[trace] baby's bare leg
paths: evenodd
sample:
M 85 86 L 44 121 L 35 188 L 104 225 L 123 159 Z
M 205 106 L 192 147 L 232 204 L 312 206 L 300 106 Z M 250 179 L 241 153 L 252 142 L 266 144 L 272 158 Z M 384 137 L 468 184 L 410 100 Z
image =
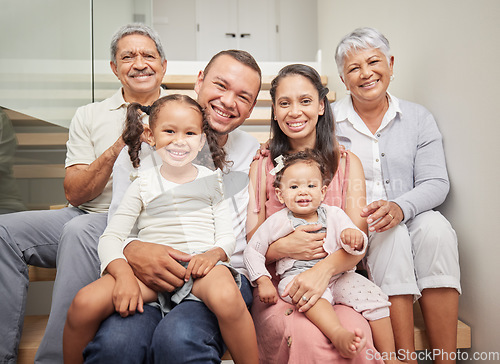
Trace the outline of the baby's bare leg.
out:
M 363 331 L 359 329 L 355 329 L 354 332 L 350 332 L 342 326 L 331 304 L 327 300 L 320 298 L 305 314 L 330 340 L 342 356 L 346 358 L 353 358 L 358 355 L 361 350 L 366 346 L 366 338 Z
M 253 321 L 239 290 L 232 275 L 227 267 L 222 265 L 217 265 L 206 276 L 195 280 L 193 286 L 192 293 L 203 301 L 207 306 L 217 317 L 223 339 L 228 348 L 235 363 L 258 363 L 258 352 L 256 335 Z
M 80 290 L 75 297 L 68 311 L 63 334 L 63 355 L 65 363 L 83 363 L 83 358 L 82 353 L 87 344 L 93 339 L 102 321 L 115 312 L 112 296 L 115 280 L 111 275 L 107 274 L 96 281 L 88 285 Z M 138 281 L 142 292 L 144 302 L 150 302 L 156 300 L 157 294 L 145 286 L 142 282 Z

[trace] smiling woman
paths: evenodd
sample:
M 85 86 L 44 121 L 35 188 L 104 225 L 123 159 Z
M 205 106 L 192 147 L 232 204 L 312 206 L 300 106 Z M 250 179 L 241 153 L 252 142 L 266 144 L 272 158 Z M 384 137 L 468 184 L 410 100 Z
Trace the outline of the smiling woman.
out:
M 413 301 L 418 298 L 426 323 L 432 348 L 453 354 L 456 348 L 458 297 L 461 291 L 456 234 L 447 220 L 438 212 L 433 210 L 444 201 L 449 189 L 449 183 L 441 135 L 432 114 L 422 106 L 397 98 L 387 92 L 393 71 L 394 59 L 390 52 L 388 40 L 376 30 L 371 28 L 359 28 L 344 37 L 337 47 L 336 56 L 338 71 L 350 95 L 333 104 L 337 133 L 346 146 L 360 157 L 365 172 L 368 204 L 363 210 L 361 216 L 365 218 L 371 232 L 367 263 L 370 278 L 390 296 L 392 321 L 394 329 L 397 349 L 412 354 L 415 350 L 413 336 Z M 408 356 L 409 362 L 417 363 Z
M 352 152 L 341 157 L 335 137 L 333 115 L 327 99 L 328 89 L 323 86 L 320 75 L 311 67 L 299 63 L 285 66 L 273 80 L 270 92 L 273 104 L 271 125 L 273 136 L 270 142 L 270 157 L 262 158 L 252 164 L 250 172 L 249 203 L 247 221 L 248 240 L 268 217 L 285 212 L 275 193 L 273 169 L 278 156 L 314 148 L 323 158 L 328 184 L 324 201 L 325 205 L 341 207 L 359 229 L 366 232 L 366 223 L 359 217 L 365 202 L 364 178 L 359 160 Z M 316 304 L 326 289 L 331 278 L 350 269 L 358 263 L 361 257 L 338 250 L 327 256 L 323 248 L 325 233 L 316 233 L 318 225 L 300 226 L 289 234 L 273 242 L 267 251 L 266 260 L 272 262 L 285 258 L 309 261 L 315 259 L 322 259 L 311 268 L 299 274 L 287 293 L 293 304 L 280 299 L 273 305 L 263 302 L 258 296 L 258 290 L 254 290 L 252 312 L 259 341 L 260 361 L 272 363 L 299 363 L 322 362 L 351 363 L 381 363 L 380 359 L 369 360 L 363 350 L 374 350 L 370 329 L 366 320 L 352 309 L 341 305 L 334 308 L 344 327 L 366 345 L 354 359 L 346 359 L 341 356 L 354 356 L 344 350 L 340 352 L 322 332 L 299 309 L 306 311 Z M 279 279 L 272 279 L 276 287 Z M 274 263 L 269 271 L 274 274 Z

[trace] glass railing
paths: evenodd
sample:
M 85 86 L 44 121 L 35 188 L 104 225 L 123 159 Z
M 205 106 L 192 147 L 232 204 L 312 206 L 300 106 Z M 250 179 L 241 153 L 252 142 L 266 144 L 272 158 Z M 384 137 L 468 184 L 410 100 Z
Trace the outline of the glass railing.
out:
M 21 0 L 0 0 L 0 43 L 2 47 L 0 54 L 0 157 L 0 212 L 23 209 L 43 209 L 66 202 L 63 189 L 64 165 L 69 124 L 77 108 L 90 102 L 103 100 L 114 93 L 120 85 L 109 66 L 109 43 L 114 32 L 124 24 L 136 21 L 151 23 L 151 0 L 109 0 L 103 1 L 81 0 L 57 0 L 43 1 Z

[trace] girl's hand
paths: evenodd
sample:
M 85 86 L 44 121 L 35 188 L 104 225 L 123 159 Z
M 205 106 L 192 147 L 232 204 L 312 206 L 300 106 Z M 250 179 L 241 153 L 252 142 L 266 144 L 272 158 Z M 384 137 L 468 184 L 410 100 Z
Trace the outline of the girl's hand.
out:
M 286 287 L 282 295 L 283 297 L 290 296 L 292 302 L 296 305 L 300 312 L 304 312 L 310 309 L 324 293 L 327 287 L 331 277 L 326 270 L 327 266 L 320 264 L 323 262 L 318 262 L 315 266 L 297 275 Z
M 115 280 L 115 284 L 112 297 L 115 310 L 123 317 L 135 314 L 136 310 L 142 313 L 143 311 L 143 300 L 139 285 L 136 278 L 133 274 L 128 274 L 122 276 Z
M 263 276 L 256 279 L 257 287 L 257 293 L 259 297 L 261 302 L 271 304 L 276 304 L 279 298 L 276 289 L 272 283 L 268 276 Z
M 194 279 L 203 277 L 209 273 L 219 260 L 222 260 L 219 252 L 215 249 L 204 252 L 205 253 L 194 255 L 191 259 L 186 270 L 185 279 L 186 283 L 191 275 Z
M 348 228 L 342 231 L 340 237 L 341 241 L 346 245 L 349 245 L 352 249 L 360 251 L 363 249 L 364 238 L 362 232 L 356 229 Z
M 369 226 L 369 231 L 374 232 L 382 232 L 388 230 L 397 225 L 404 219 L 404 215 L 400 207 L 394 202 L 380 200 L 373 202 L 362 209 L 361 216 L 367 218 L 367 222 Z
M 320 259 L 326 257 L 327 254 L 323 248 L 324 240 L 326 233 L 312 233 L 308 231 L 316 231 L 322 227 L 319 225 L 300 225 L 295 231 L 284 237 L 278 240 L 270 246 L 270 251 L 276 248 L 277 257 L 273 257 L 269 256 L 269 258 L 277 258 L 271 260 L 276 260 L 285 257 L 292 258 L 298 260 L 307 260 Z

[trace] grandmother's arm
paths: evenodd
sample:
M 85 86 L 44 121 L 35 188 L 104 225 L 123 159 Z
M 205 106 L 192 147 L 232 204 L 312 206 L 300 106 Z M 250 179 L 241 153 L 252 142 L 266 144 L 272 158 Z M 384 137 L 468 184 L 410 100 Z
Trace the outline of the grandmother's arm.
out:
M 431 113 L 427 111 L 427 115 L 421 120 L 418 135 L 413 173 L 414 177 L 414 188 L 398 197 L 393 200 L 401 209 L 404 215 L 403 223 L 414 217 L 419 213 L 427 211 L 436 207 L 443 203 L 449 191 L 449 180 L 446 165 L 442 136 Z

